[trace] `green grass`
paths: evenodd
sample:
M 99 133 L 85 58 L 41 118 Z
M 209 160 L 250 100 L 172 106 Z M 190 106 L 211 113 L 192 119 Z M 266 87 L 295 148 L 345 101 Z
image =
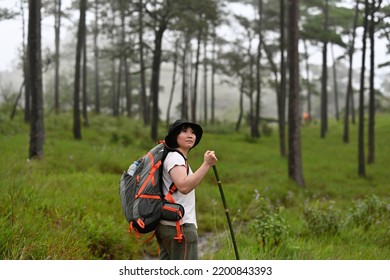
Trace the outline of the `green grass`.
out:
M 207 126 L 201 144 L 188 155 L 193 171 L 200 165 L 206 148 L 216 150 L 218 158 L 217 166 L 235 230 L 241 259 L 390 259 L 390 208 L 388 167 L 390 163 L 390 147 L 387 141 L 390 134 L 390 115 L 378 115 L 376 125 L 376 155 L 375 164 L 366 166 L 367 178 L 357 176 L 357 127 L 352 125 L 349 145 L 342 142 L 343 124 L 330 120 L 328 134 L 325 139 L 320 139 L 320 128 L 318 124 L 310 124 L 302 127 L 302 147 L 303 169 L 306 187 L 300 187 L 287 177 L 287 160 L 280 156 L 276 126 L 271 135 L 255 140 L 248 138 L 246 127 L 241 133 L 233 132 L 231 125 Z M 150 130 L 138 121 L 100 116 L 90 116 L 90 126 L 82 129 L 83 140 L 75 141 L 72 135 L 72 116 L 65 115 L 49 116 L 45 118 L 46 136 L 43 161 L 28 161 L 29 127 L 20 120 L 9 121 L 4 118 L 0 120 L 0 192 L 0 259 L 142 259 L 146 254 L 155 257 L 157 253 L 156 241 L 146 243 L 128 234 L 126 221 L 122 213 L 118 191 L 118 185 L 121 174 L 133 160 L 147 152 L 154 144 L 149 138 Z M 201 255 L 203 259 L 234 259 L 234 252 L 220 196 L 213 172 L 212 169 L 197 190 L 197 201 L 199 236 L 203 243 Z M 165 136 L 165 125 L 160 125 L 160 137 Z

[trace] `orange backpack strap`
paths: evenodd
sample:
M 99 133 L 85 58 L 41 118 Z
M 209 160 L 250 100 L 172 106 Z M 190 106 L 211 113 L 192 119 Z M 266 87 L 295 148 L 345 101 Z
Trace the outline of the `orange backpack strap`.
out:
M 177 233 L 175 237 L 173 238 L 179 242 L 177 243 L 181 243 L 183 240 L 183 236 L 182 229 L 180 223 L 180 221 L 176 221 L 176 233 Z

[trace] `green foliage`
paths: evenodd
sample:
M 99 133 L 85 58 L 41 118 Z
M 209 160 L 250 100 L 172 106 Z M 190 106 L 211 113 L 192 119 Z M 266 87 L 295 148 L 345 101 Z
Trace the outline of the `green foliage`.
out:
M 340 213 L 334 209 L 332 202 L 325 205 L 319 204 L 317 200 L 315 206 L 306 205 L 303 211 L 303 215 L 306 222 L 310 231 L 315 235 L 322 235 L 326 234 L 333 235 L 338 233 L 340 225 L 341 220 Z
M 263 247 L 268 246 L 278 246 L 288 238 L 288 232 L 289 228 L 285 220 L 279 212 L 279 208 L 272 206 L 268 201 L 261 197 L 258 201 L 259 204 L 257 212 L 258 214 L 254 219 L 251 224 L 256 235 L 258 240 Z
M 355 202 L 353 206 L 349 211 L 347 215 L 347 223 L 354 225 L 363 227 L 366 230 L 375 225 L 377 226 L 384 225 L 390 220 L 390 204 L 385 202 L 375 195 L 372 195 L 362 200 Z

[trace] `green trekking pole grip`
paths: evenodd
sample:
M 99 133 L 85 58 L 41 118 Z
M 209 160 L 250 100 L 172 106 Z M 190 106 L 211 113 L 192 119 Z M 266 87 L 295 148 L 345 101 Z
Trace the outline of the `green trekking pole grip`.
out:
M 230 218 L 229 212 L 224 194 L 222 187 L 221 181 L 219 178 L 219 177 L 216 166 L 214 164 L 213 169 L 214 173 L 216 178 L 220 193 L 224 208 L 230 231 L 231 236 L 234 248 L 236 259 L 239 260 L 239 256 L 237 246 L 235 237 L 232 225 Z

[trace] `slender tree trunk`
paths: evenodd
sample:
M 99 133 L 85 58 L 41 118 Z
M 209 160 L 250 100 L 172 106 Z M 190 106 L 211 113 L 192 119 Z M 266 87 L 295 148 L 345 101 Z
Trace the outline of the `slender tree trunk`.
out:
M 280 53 L 281 57 L 280 62 L 280 74 L 281 78 L 280 85 L 280 93 L 277 97 L 278 120 L 279 134 L 279 138 L 280 152 L 282 157 L 286 157 L 286 130 L 285 126 L 286 94 L 286 89 L 287 85 L 286 80 L 285 52 L 285 0 L 280 0 Z
M 87 127 L 89 126 L 88 113 L 88 101 L 87 82 L 87 56 L 86 33 L 84 34 L 83 53 L 83 73 L 82 77 L 83 81 L 82 86 L 82 106 L 83 124 L 86 128 Z
M 55 63 L 55 73 L 54 84 L 55 82 L 54 89 L 54 105 L 55 113 L 58 114 L 60 109 L 59 94 L 59 85 L 60 81 L 59 77 L 60 55 L 60 38 L 61 16 L 61 0 L 55 0 L 55 15 L 54 13 L 55 21 L 54 27 L 55 31 L 55 57 L 54 55 Z
M 325 138 L 327 133 L 328 127 L 327 123 L 328 119 L 328 99 L 327 94 L 328 96 L 327 85 L 328 76 L 327 71 L 327 47 L 328 43 L 327 39 L 324 39 L 323 44 L 323 61 L 322 65 L 321 94 L 321 138 Z M 329 12 L 328 5 L 328 0 L 325 0 L 324 21 L 324 29 L 326 33 L 328 30 L 328 16 Z
M 19 93 L 16 99 L 10 116 L 10 120 L 13 120 L 14 116 L 15 117 L 18 104 L 20 99 L 23 92 L 23 90 L 25 87 L 25 80 L 24 80 L 21 85 L 19 91 Z
M 126 37 L 126 18 L 125 7 L 123 7 L 120 12 L 121 14 L 121 58 L 123 62 L 123 66 L 121 69 L 122 73 L 124 74 L 125 90 L 126 110 L 126 114 L 129 119 L 132 115 L 132 98 L 131 75 L 129 69 L 128 61 L 127 57 L 128 57 L 127 47 L 126 47 L 128 43 Z
M 277 66 L 276 62 L 274 61 L 274 57 L 271 48 L 267 46 L 263 39 L 262 44 L 263 48 L 267 57 L 269 64 L 270 71 L 272 72 L 274 76 L 274 80 L 275 88 L 277 96 L 278 102 L 281 102 L 279 101 L 281 93 L 280 92 L 281 88 L 279 79 L 280 71 Z
M 44 115 L 42 79 L 42 70 L 41 47 L 41 0 L 29 0 L 29 13 L 28 36 L 28 53 L 30 72 L 29 70 L 31 85 L 31 117 L 30 136 L 29 159 L 43 159 L 43 149 L 45 138 Z
M 244 108 L 243 104 L 244 94 L 244 79 L 245 78 L 241 77 L 240 87 L 240 91 L 239 108 L 239 113 L 235 128 L 237 132 L 240 130 L 243 116 L 243 112 Z
M 305 59 L 307 82 L 307 111 L 309 118 L 310 121 L 312 116 L 311 107 L 311 99 L 312 91 L 310 78 L 309 61 L 309 57 L 308 53 L 307 44 L 306 40 L 303 40 L 304 42 L 305 55 Z
M 123 66 L 123 57 L 121 56 L 120 55 L 119 60 L 117 75 L 117 85 L 116 90 L 117 92 L 116 97 L 114 101 L 116 110 L 113 112 L 115 112 L 114 116 L 119 116 L 121 113 L 121 106 L 120 102 L 121 98 L 122 86 Z
M 264 1 L 260 0 L 258 2 L 259 9 L 258 7 L 259 25 L 258 36 L 259 40 L 257 49 L 256 68 L 256 102 L 255 107 L 254 130 L 254 136 L 258 139 L 261 135 L 259 127 L 260 123 L 260 116 L 261 94 L 261 60 L 262 56 L 261 49 L 263 42 L 262 30 L 263 20 L 263 2 Z
M 298 17 L 299 5 L 298 0 L 289 0 L 289 45 L 288 49 L 289 65 L 289 110 L 289 137 L 289 147 L 288 170 L 289 177 L 295 181 L 300 187 L 305 185 L 303 176 L 301 152 L 301 139 L 300 130 L 301 124 L 299 112 L 300 112 L 299 83 L 299 55 L 298 51 L 299 33 L 298 23 L 299 15 Z
M 212 54 L 212 61 L 211 66 L 212 64 L 211 73 L 211 123 L 214 124 L 215 122 L 215 85 L 216 65 L 216 37 L 215 26 L 213 26 L 214 30 L 213 31 L 213 35 Z
M 76 54 L 75 73 L 74 94 L 74 105 L 73 112 L 74 110 L 73 123 L 73 132 L 75 140 L 79 140 L 82 138 L 81 133 L 81 128 L 80 105 L 80 76 L 81 54 L 83 48 L 85 33 L 85 22 L 86 4 L 86 0 L 80 0 L 80 15 L 79 22 L 77 39 Z
M 252 54 L 251 45 L 252 47 L 252 42 L 253 38 L 251 38 L 249 32 L 248 33 L 249 41 L 248 46 L 247 55 L 249 59 L 249 111 L 250 133 L 251 137 L 256 138 L 256 133 L 255 114 L 256 110 L 254 100 L 255 84 L 254 68 L 255 64 L 254 57 Z
M 348 81 L 347 92 L 346 96 L 345 109 L 344 121 L 343 142 L 348 144 L 349 140 L 349 116 L 352 100 L 353 102 L 353 93 L 352 82 L 353 62 L 354 46 L 355 42 L 357 23 L 358 23 L 359 7 L 359 0 L 356 0 L 355 11 L 354 21 L 352 35 L 351 43 L 348 54 L 349 56 L 349 60 Z M 353 111 L 353 106 L 352 109 Z
M 143 119 L 144 124 L 147 125 L 150 123 L 149 116 L 149 112 L 147 102 L 146 90 L 145 73 L 144 55 L 143 30 L 143 0 L 140 0 L 139 7 L 139 38 L 140 50 L 139 48 L 140 54 L 140 108 L 140 113 Z
M 132 87 L 133 89 L 132 82 L 132 75 L 130 69 L 129 63 L 126 55 L 124 58 L 124 65 L 125 81 L 125 85 L 126 99 L 127 103 L 126 104 L 127 111 L 127 115 L 130 119 L 132 116 L 132 108 L 133 104 Z
M 163 34 L 167 27 L 167 22 L 163 21 L 155 34 L 154 49 L 154 53 L 152 65 L 151 90 L 152 100 L 152 122 L 151 137 L 153 140 L 157 140 L 158 134 L 159 110 L 159 105 L 158 101 L 159 97 L 159 80 L 160 74 L 161 54 L 162 42 Z
M 331 48 L 333 60 L 333 68 L 332 66 L 333 72 L 334 90 L 334 96 L 335 112 L 336 120 L 339 121 L 339 111 L 338 96 L 338 92 L 337 73 L 337 61 L 335 57 L 334 52 L 333 44 L 332 43 Z
M 374 35 L 375 29 L 375 10 L 376 12 L 375 0 L 372 0 L 371 7 L 371 18 L 369 26 L 370 46 L 371 47 L 370 54 L 370 80 L 369 101 L 369 105 L 368 110 L 369 108 L 368 131 L 368 155 L 367 164 L 371 164 L 375 162 L 375 86 L 374 82 L 375 70 L 375 39 Z
M 205 37 L 203 47 L 204 58 L 203 59 L 203 98 L 204 98 L 203 102 L 204 112 L 203 117 L 203 122 L 206 124 L 208 121 L 208 69 L 207 52 L 208 32 L 208 28 L 206 28 Z
M 112 97 L 111 95 L 112 105 L 112 115 L 114 116 L 118 116 L 118 114 L 117 109 L 118 111 L 117 104 L 117 98 L 116 85 L 117 87 L 116 78 L 116 60 L 113 56 L 111 64 L 111 89 Z
M 169 125 L 170 121 L 170 112 L 172 104 L 174 92 L 176 84 L 177 67 L 178 61 L 178 55 L 180 39 L 178 38 L 177 37 L 175 44 L 175 49 L 173 55 L 173 65 L 172 84 L 169 98 L 167 110 L 166 121 L 167 126 Z
M 20 7 L 21 7 L 22 25 L 22 34 L 23 62 L 23 72 L 25 83 L 25 100 L 24 119 L 25 123 L 29 123 L 31 119 L 31 95 L 30 91 L 31 87 L 30 80 L 28 51 L 26 48 L 25 37 L 26 39 L 25 32 L 25 24 L 24 9 L 24 5 L 23 0 L 21 0 Z
M 187 62 L 187 54 L 189 46 L 189 39 L 187 35 L 185 33 L 184 47 L 183 51 L 182 64 L 182 103 L 181 114 L 181 118 L 186 119 L 188 119 L 188 83 Z
M 196 55 L 195 66 L 195 75 L 194 80 L 193 93 L 192 98 L 193 96 L 192 103 L 192 120 L 193 122 L 197 122 L 197 104 L 198 84 L 198 80 L 199 70 L 200 58 L 201 40 L 202 36 L 202 32 L 201 28 L 198 32 L 197 45 Z
M 99 67 L 99 52 L 98 41 L 99 29 L 98 25 L 99 15 L 99 0 L 95 0 L 95 18 L 94 39 L 94 52 L 95 72 L 95 112 L 96 114 L 100 114 L 100 94 L 99 75 L 100 70 Z
M 368 28 L 368 21 L 369 5 L 368 0 L 365 0 L 365 8 L 363 28 L 362 49 L 362 59 L 361 74 L 360 81 L 359 104 L 359 117 L 358 140 L 358 175 L 362 177 L 366 176 L 365 166 L 364 137 L 364 101 L 365 79 L 365 67 L 366 45 L 366 36 Z

